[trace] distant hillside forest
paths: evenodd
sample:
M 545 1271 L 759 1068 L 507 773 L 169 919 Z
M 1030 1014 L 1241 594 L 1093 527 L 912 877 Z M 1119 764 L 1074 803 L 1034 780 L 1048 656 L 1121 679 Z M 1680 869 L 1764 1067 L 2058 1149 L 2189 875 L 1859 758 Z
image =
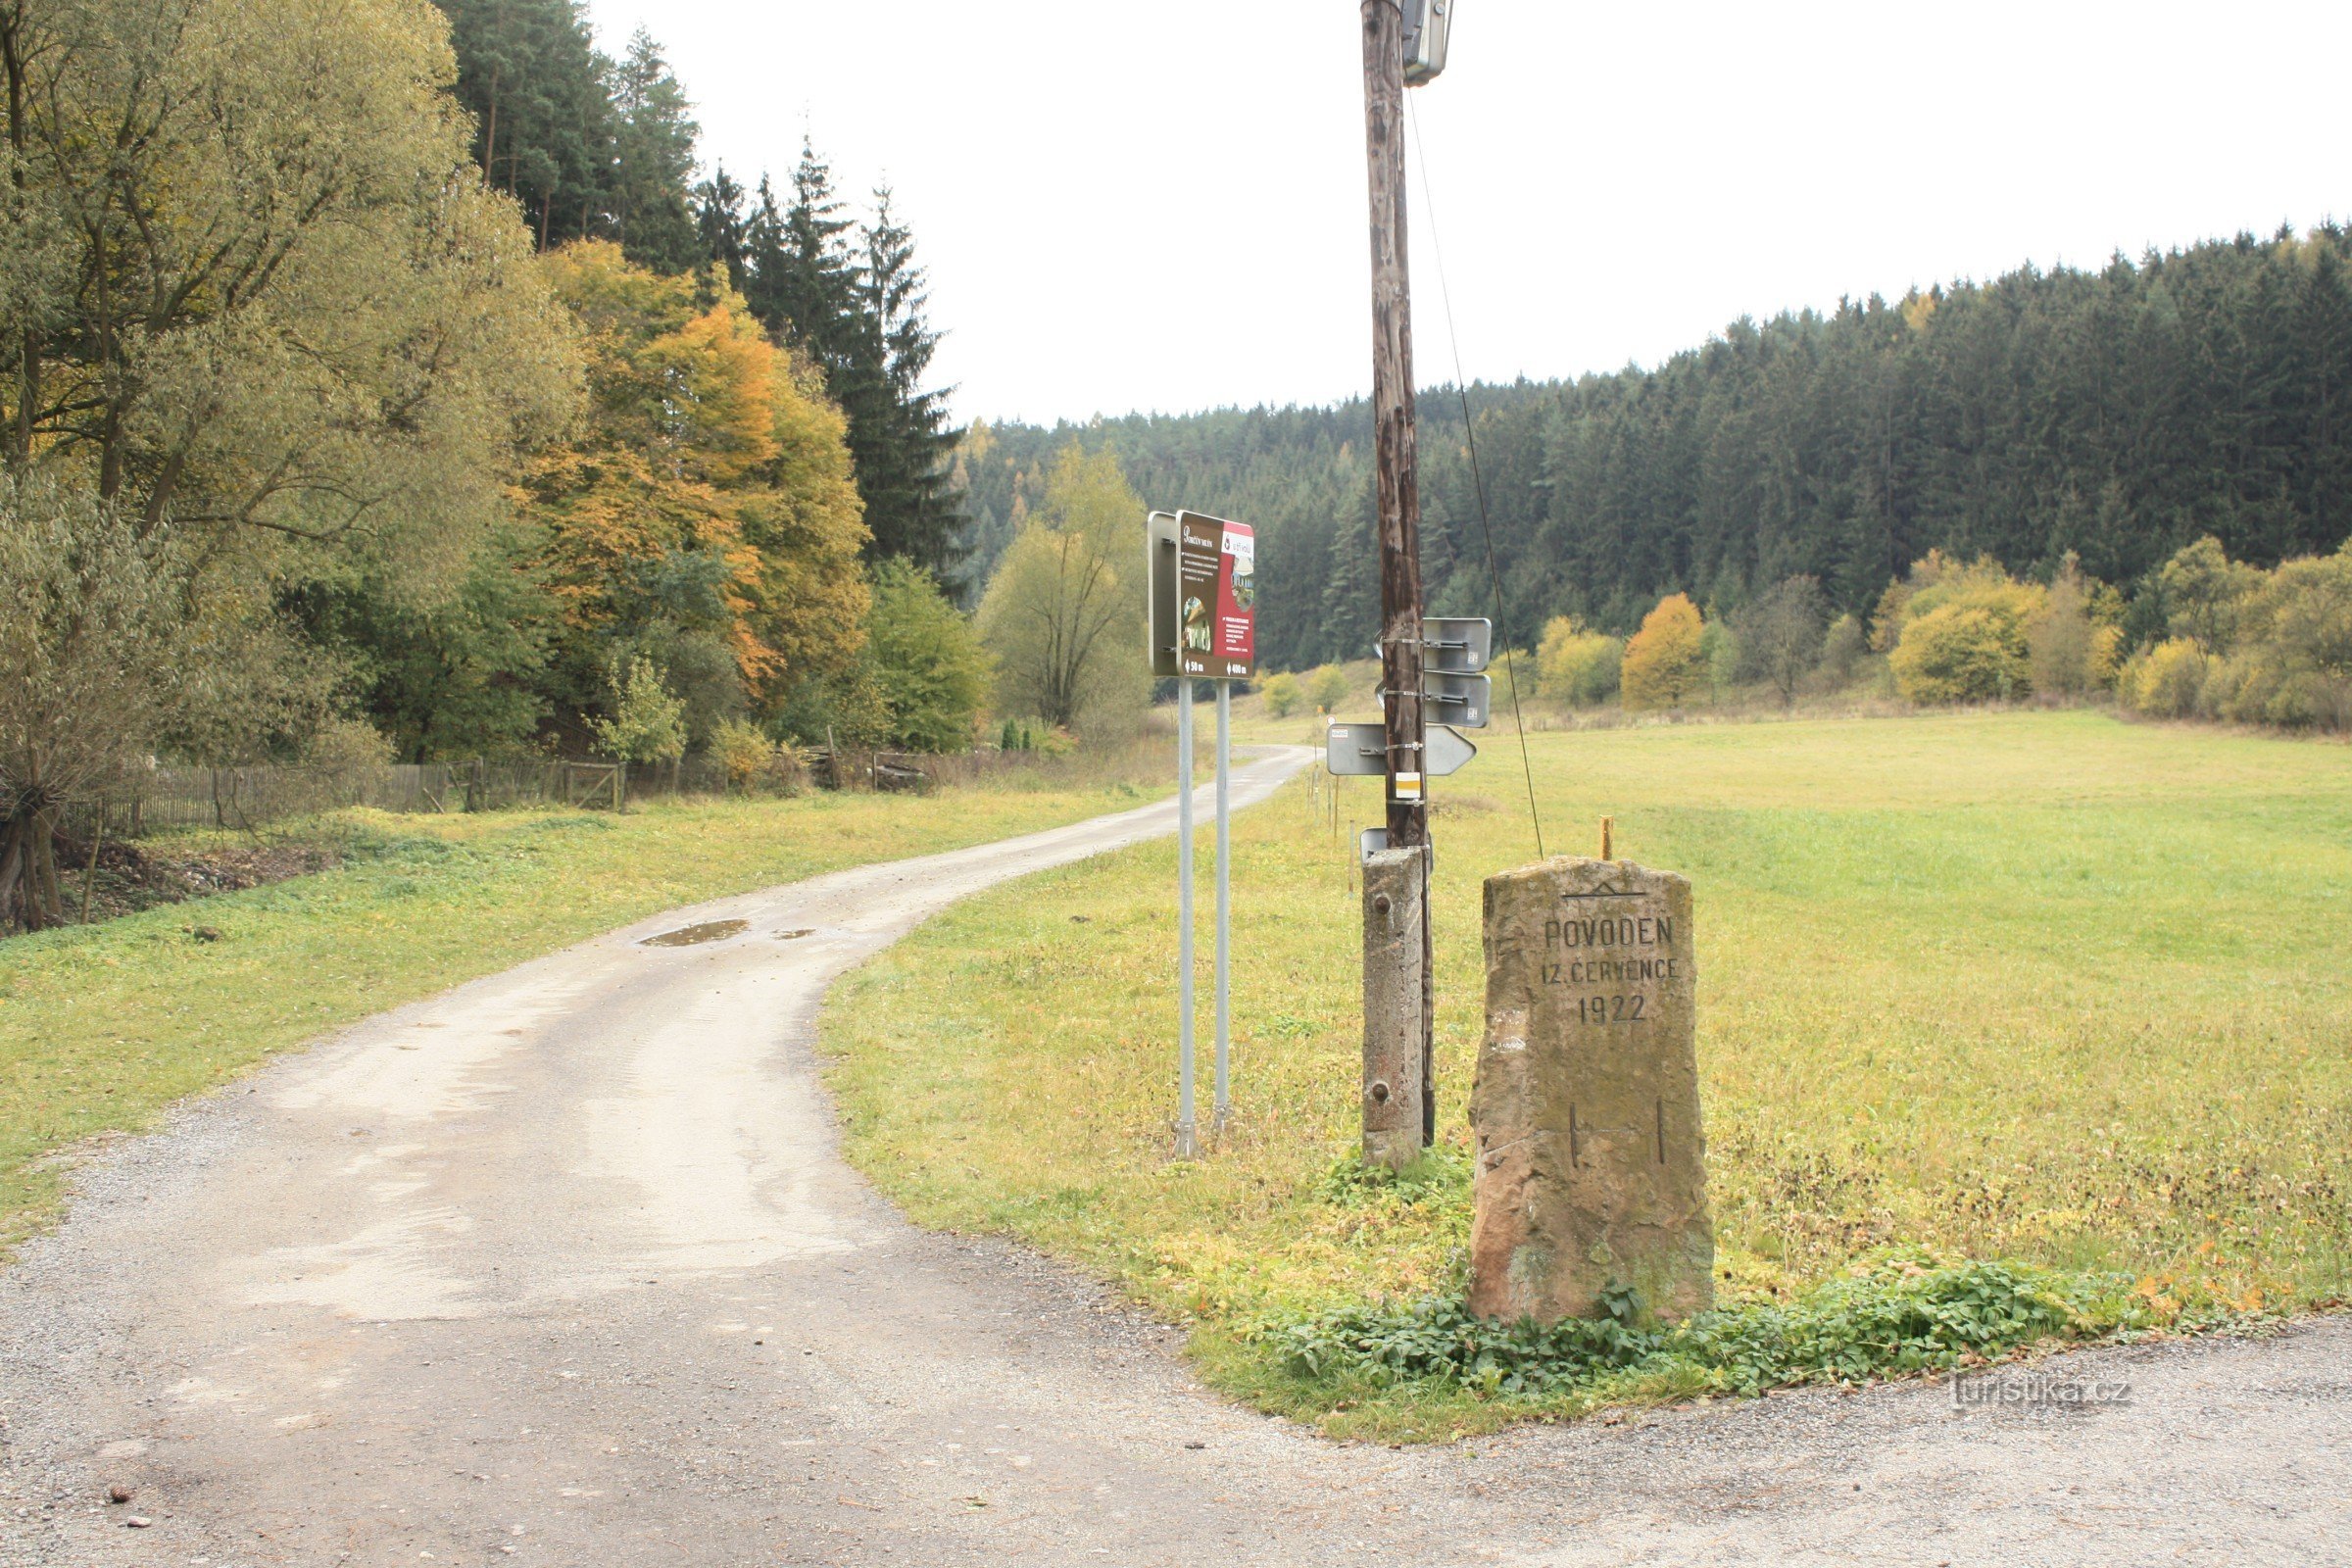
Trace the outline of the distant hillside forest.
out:
M 1512 638 L 1525 644 L 1555 614 L 1624 635 L 1665 595 L 1680 592 L 1726 612 L 1792 575 L 1816 576 L 1837 608 L 1866 616 L 1886 586 L 1933 549 L 2048 580 L 2071 551 L 2090 575 L 2131 589 L 2194 539 L 2215 536 L 2232 558 L 2261 564 L 2336 548 L 2352 525 L 2352 238 L 2331 222 L 2305 236 L 2240 237 L 2089 270 L 2025 269 L 1999 278 L 1735 325 L 1663 365 L 1551 383 L 1472 386 L 1469 399 Z M 1138 416 L 1057 426 L 975 425 L 958 454 L 977 580 L 1042 493 L 1051 454 L 1069 443 L 1113 452 L 1152 506 L 1208 511 L 1258 525 L 1262 654 L 1271 667 L 1294 668 L 1367 654 L 1378 615 L 1365 402 L 1331 409 L 1229 410 L 1188 416 Z M 1435 612 L 1486 614 L 1492 600 L 1458 394 L 1448 387 L 1421 395 L 1425 572 Z

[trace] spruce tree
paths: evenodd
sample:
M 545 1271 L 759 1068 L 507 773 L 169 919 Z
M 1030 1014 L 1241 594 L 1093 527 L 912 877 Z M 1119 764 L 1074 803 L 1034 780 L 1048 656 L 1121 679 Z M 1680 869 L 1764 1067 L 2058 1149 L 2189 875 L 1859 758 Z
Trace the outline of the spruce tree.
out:
M 777 273 L 764 291 L 774 314 L 769 324 L 788 328 L 795 341 L 821 367 L 837 401 L 847 403 L 841 383 L 854 358 L 854 319 L 858 293 L 857 265 L 846 237 L 854 227 L 833 188 L 830 168 L 805 140 L 801 161 L 793 174 L 793 198 L 780 220 L 773 259 Z
M 697 228 L 702 254 L 725 269 L 729 285 L 741 293 L 747 281 L 751 261 L 750 220 L 744 210 L 745 192 L 727 173 L 722 166 L 716 167 L 710 179 L 698 188 L 696 195 Z
M 747 274 L 740 288 L 756 318 L 779 336 L 784 336 L 783 325 L 788 319 L 784 304 L 784 281 L 787 270 L 784 257 L 785 229 L 783 213 L 778 204 L 771 179 L 763 173 L 757 190 L 757 203 L 744 221 L 744 241 Z
M 912 235 L 894 216 L 890 189 L 876 190 L 874 218 L 862 230 L 864 264 L 858 275 L 858 306 L 851 380 L 859 406 L 852 408 L 851 445 L 858 464 L 876 557 L 904 557 L 944 577 L 954 563 L 962 518 L 951 486 L 949 466 L 959 432 L 949 427 L 946 401 L 951 389 L 924 386 L 940 337 L 924 318 L 926 273 L 915 264 Z
M 948 467 L 957 435 L 948 424 L 945 390 L 923 385 L 940 337 L 923 316 L 925 283 L 909 232 L 893 215 L 888 190 L 877 191 L 874 219 L 860 227 L 846 215 L 827 163 L 805 142 L 788 206 L 779 207 L 773 186 L 763 177 L 757 206 L 742 224 L 746 299 L 770 331 L 799 348 L 821 369 L 829 395 L 844 409 L 875 560 L 906 559 L 946 580 L 957 557 L 961 518 Z
M 612 68 L 610 93 L 618 122 L 614 147 L 612 220 L 627 259 L 668 275 L 691 270 L 703 261 L 689 196 L 698 128 L 685 94 L 652 36 L 641 27 L 632 38 L 626 58 Z

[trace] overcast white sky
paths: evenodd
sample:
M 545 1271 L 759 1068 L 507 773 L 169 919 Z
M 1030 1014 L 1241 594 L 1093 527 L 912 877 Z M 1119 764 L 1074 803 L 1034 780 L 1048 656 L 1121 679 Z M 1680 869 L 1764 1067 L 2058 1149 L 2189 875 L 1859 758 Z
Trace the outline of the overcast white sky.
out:
M 1642 0 L 1460 0 L 1450 70 L 1416 92 L 1466 372 L 1475 377 L 1553 376 L 1661 360 L 1739 318 L 2038 263 L 2100 264 L 2112 253 L 2352 215 L 2340 70 L 2352 40 L 2352 5 L 2306 3 L 1678 4 Z M 933 276 L 933 318 L 951 333 L 938 361 L 960 416 L 1031 418 L 1338 399 L 1368 386 L 1370 338 L 1357 0 L 1255 0 L 1220 5 L 1099 0 L 590 0 L 606 47 L 617 51 L 640 23 L 660 39 L 698 106 L 706 154 L 745 177 L 790 170 L 807 127 L 851 193 L 889 179 Z M 1420 379 L 1447 380 L 1452 369 L 1418 179 L 1413 238 Z

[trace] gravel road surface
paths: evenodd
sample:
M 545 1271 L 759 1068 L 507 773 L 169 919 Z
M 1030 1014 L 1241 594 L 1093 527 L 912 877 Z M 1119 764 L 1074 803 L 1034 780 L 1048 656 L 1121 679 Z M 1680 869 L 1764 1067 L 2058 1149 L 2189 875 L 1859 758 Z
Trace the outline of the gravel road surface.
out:
M 69 1219 L 0 1275 L 0 1565 L 1150 1565 L 2352 1562 L 2352 1322 L 2316 1320 L 2265 1340 L 2086 1350 L 2034 1369 L 2098 1400 L 1962 1404 L 1948 1385 L 1799 1394 L 1417 1450 L 1336 1446 L 1204 1395 L 1175 1356 L 1176 1340 L 1067 1271 L 1010 1247 L 915 1232 L 840 1161 L 809 1046 L 825 985 L 955 899 L 1008 878 L 1171 830 L 1166 804 L 1005 843 L 844 873 L 672 914 L 369 1021 L 192 1106 L 83 1165 Z M 1258 801 L 1308 760 L 1287 752 L 1240 767 L 1237 800 Z M 697 946 L 645 947 L 642 939 L 696 922 L 745 920 L 741 934 Z

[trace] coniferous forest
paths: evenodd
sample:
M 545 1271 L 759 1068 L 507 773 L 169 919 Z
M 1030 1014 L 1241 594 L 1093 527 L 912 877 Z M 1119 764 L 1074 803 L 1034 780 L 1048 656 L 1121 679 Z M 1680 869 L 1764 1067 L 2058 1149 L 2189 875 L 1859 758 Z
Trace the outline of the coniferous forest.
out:
M 2088 270 L 2034 270 L 1732 326 L 1663 365 L 1551 383 L 1472 386 L 1468 399 L 1510 634 L 1522 644 L 1562 613 L 1624 635 L 1664 596 L 1687 591 L 1712 613 L 1731 611 L 1792 575 L 1817 577 L 1837 608 L 1866 616 L 1889 582 L 1934 549 L 2047 580 L 2072 551 L 2089 575 L 2132 590 L 2182 547 L 2208 534 L 2253 564 L 2335 550 L 2352 530 L 2352 238 L 2332 223 L 2308 234 L 2245 235 Z M 1189 416 L 1127 416 L 1049 429 L 1007 424 L 975 428 L 958 457 L 982 563 L 1034 504 L 1049 452 L 1070 442 L 1115 452 L 1150 504 L 1221 513 L 1260 526 L 1260 646 L 1275 668 L 1364 656 L 1377 621 L 1365 407 L 1228 410 Z M 1425 577 L 1436 612 L 1488 614 L 1493 598 L 1459 396 L 1443 388 L 1420 399 Z

